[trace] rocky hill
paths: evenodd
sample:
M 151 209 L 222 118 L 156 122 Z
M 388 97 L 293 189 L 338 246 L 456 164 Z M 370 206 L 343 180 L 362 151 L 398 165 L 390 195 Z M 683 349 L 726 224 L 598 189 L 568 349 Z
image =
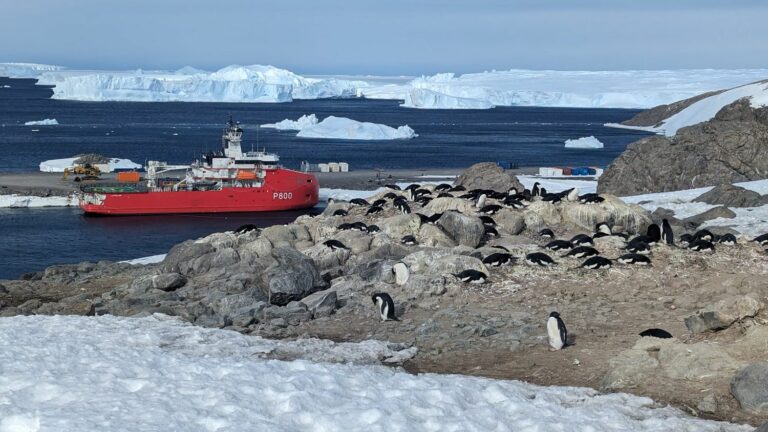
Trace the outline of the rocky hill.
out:
M 640 114 L 628 122 L 644 125 L 637 128 L 656 132 L 663 135 L 644 138 L 630 145 L 606 170 L 599 182 L 598 191 L 620 196 L 685 189 L 768 178 L 768 109 L 764 106 L 768 100 L 768 84 L 761 82 L 721 92 L 715 92 L 667 106 L 658 107 Z

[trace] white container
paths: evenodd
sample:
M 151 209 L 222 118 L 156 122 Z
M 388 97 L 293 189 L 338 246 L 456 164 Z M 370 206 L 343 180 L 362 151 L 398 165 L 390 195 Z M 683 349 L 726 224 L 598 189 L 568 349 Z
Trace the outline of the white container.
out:
M 330 173 L 331 172 L 339 172 L 339 164 L 335 162 L 330 162 L 332 163 L 328 163 Z
M 348 172 L 349 170 L 349 164 L 344 162 L 340 162 L 339 165 L 340 172 Z
M 326 173 L 329 172 L 329 165 L 327 164 L 322 163 L 318 164 L 319 171 L 322 172 Z

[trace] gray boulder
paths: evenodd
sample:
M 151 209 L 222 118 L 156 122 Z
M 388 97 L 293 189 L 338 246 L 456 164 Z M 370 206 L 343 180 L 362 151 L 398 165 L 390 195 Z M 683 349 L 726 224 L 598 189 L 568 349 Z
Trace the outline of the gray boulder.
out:
M 730 219 L 736 217 L 736 214 L 731 210 L 724 206 L 718 206 L 697 215 L 692 216 L 687 218 L 683 220 L 684 223 L 693 225 L 698 226 L 702 224 L 707 221 L 719 218 L 726 218 Z
M 755 414 L 764 416 L 768 415 L 768 362 L 761 362 L 748 365 L 737 372 L 731 382 L 731 392 L 735 398 L 739 401 L 741 408 Z
M 277 261 L 277 265 L 268 269 L 264 275 L 268 291 L 269 303 L 282 306 L 301 299 L 312 292 L 325 287 L 325 283 L 322 279 L 312 259 L 289 247 L 277 247 L 272 252 L 273 258 Z
M 185 285 L 187 281 L 186 277 L 178 273 L 173 272 L 171 273 L 165 273 L 158 275 L 152 276 L 151 280 L 151 284 L 152 288 L 157 289 L 164 291 L 173 291 Z
M 768 203 L 768 197 L 765 197 L 756 192 L 737 186 L 730 184 L 722 184 L 692 200 L 696 202 L 701 202 L 714 205 L 723 205 L 729 207 L 755 207 Z
M 764 423 L 752 432 L 768 432 L 768 422 Z
M 312 319 L 312 314 L 304 303 L 293 301 L 284 306 L 271 306 L 262 310 L 262 321 L 273 323 L 277 320 L 283 319 L 288 325 L 294 326 Z
M 200 270 L 200 263 L 196 261 L 215 251 L 215 248 L 209 243 L 203 241 L 193 240 L 189 240 L 174 246 L 168 253 L 162 263 L 162 269 L 166 272 L 176 272 L 186 274 Z
M 737 296 L 722 300 L 700 311 L 695 314 L 685 318 L 684 322 L 689 331 L 693 333 L 699 333 L 707 331 L 714 331 L 727 328 L 734 323 L 748 317 L 753 317 L 758 314 L 763 307 L 761 302 L 750 296 Z
M 505 192 L 513 187 L 522 192 L 523 186 L 515 176 L 506 172 L 494 162 L 485 162 L 476 164 L 463 171 L 456 181 L 455 185 L 464 187 L 468 190 L 477 189 L 489 189 L 501 192 Z
M 312 314 L 313 318 L 325 317 L 331 315 L 336 308 L 337 298 L 337 294 L 335 290 L 329 289 L 327 290 L 321 291 L 311 294 L 300 301 L 302 302 Z
M 465 215 L 454 211 L 448 211 L 443 214 L 438 221 L 438 224 L 457 244 L 472 247 L 477 247 L 480 243 L 485 232 L 483 223 L 478 217 Z

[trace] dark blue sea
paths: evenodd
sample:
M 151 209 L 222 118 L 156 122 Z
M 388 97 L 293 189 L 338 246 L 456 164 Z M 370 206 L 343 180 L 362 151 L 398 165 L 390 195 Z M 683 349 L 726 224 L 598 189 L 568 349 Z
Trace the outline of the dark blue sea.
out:
M 143 163 L 147 160 L 189 163 L 205 150 L 218 149 L 221 129 L 230 116 L 239 121 L 245 131 L 245 148 L 252 144 L 279 153 L 284 166 L 296 168 L 303 159 L 313 163 L 339 161 L 349 162 L 351 169 L 398 168 L 458 168 L 482 161 L 509 161 L 520 166 L 581 165 L 606 166 L 630 143 L 645 135 L 640 132 L 602 127 L 603 123 L 624 121 L 639 110 L 514 107 L 500 107 L 489 110 L 419 110 L 400 108 L 397 101 L 354 99 L 310 100 L 279 104 L 98 102 L 77 102 L 51 99 L 51 88 L 36 85 L 34 80 L 0 78 L 0 171 L 36 171 L 41 161 L 93 152 Z M 85 217 L 76 209 L 8 210 L 0 210 L 3 246 L 0 250 L 0 278 L 10 278 L 57 263 L 72 263 L 87 260 L 122 260 L 166 252 L 169 247 L 181 241 L 255 222 L 264 226 L 293 220 L 297 214 L 101 218 Z M 294 132 L 257 128 L 261 125 L 312 113 L 321 118 L 332 115 L 396 126 L 407 124 L 420 136 L 410 140 L 382 141 L 352 141 L 296 138 Z M 565 149 L 564 140 L 594 135 L 606 145 L 598 150 Z M 24 122 L 54 117 L 60 124 L 56 126 L 23 126 Z

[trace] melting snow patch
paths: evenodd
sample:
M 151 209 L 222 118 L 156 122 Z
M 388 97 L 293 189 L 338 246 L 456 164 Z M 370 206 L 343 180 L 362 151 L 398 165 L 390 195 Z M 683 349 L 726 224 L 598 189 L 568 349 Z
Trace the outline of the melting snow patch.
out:
M 385 431 L 406 430 L 410 431 L 567 430 L 615 431 L 748 432 L 750 427 L 691 418 L 673 408 L 655 408 L 651 399 L 622 394 L 601 395 L 590 388 L 541 387 L 514 381 L 502 381 L 466 376 L 425 374 L 413 375 L 396 369 L 379 366 L 267 360 L 268 353 L 295 345 L 302 357 L 356 362 L 359 355 L 367 362 L 378 363 L 381 349 L 371 350 L 368 343 L 342 345 L 329 342 L 272 341 L 223 330 L 198 328 L 165 316 L 141 318 L 50 316 L 18 316 L 0 319 L 0 362 L 3 366 L 0 412 L 0 430 L 68 430 L 89 431 L 168 430 Z
M 131 260 L 121 261 L 121 263 L 125 263 L 133 265 L 143 265 L 154 264 L 162 262 L 165 258 L 167 254 L 160 254 L 156 255 L 139 258 L 133 259 Z
M 46 119 L 35 121 L 29 121 L 24 123 L 25 126 L 42 126 L 53 125 L 57 125 L 59 124 L 57 120 L 55 119 L 50 119 L 46 118 Z
M 593 136 L 592 136 L 575 139 L 570 139 L 565 141 L 565 148 L 593 149 L 597 149 L 604 148 L 604 144 Z

